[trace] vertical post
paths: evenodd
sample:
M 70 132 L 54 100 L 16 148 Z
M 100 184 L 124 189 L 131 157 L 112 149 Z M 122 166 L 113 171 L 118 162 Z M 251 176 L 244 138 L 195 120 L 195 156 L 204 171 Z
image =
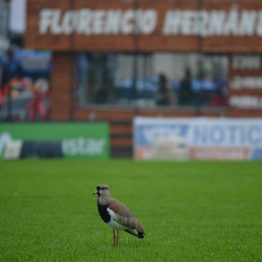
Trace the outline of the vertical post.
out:
M 137 87 L 138 69 L 138 44 L 139 38 L 138 40 L 139 35 L 137 23 L 138 21 L 137 13 L 138 7 L 138 0 L 134 0 L 133 3 L 133 9 L 135 13 L 135 24 L 133 34 L 134 51 L 133 53 L 134 57 L 133 62 L 133 69 L 132 90 L 132 99 L 134 99 L 134 101 L 137 97 Z
M 5 33 L 6 37 L 8 40 L 9 42 L 10 36 L 9 25 L 10 15 L 11 1 L 9 0 L 5 0 L 6 2 L 6 13 L 7 11 L 6 18 L 6 31 Z M 13 120 L 12 111 L 13 113 L 13 104 L 11 91 L 13 90 L 9 89 L 8 94 L 7 111 L 7 120 Z M 10 46 L 8 46 L 8 52 L 10 52 Z M 9 78 L 8 81 L 10 80 Z
M 70 64 L 69 69 L 70 81 L 68 90 L 70 99 L 69 100 L 69 120 L 74 120 L 75 102 L 76 97 L 75 96 L 75 81 L 76 79 L 75 74 L 76 76 L 75 63 L 76 63 L 74 51 L 74 34 L 73 32 L 70 36 L 69 41 L 69 62 Z M 74 10 L 75 5 L 75 1 L 74 0 L 70 0 L 70 9 L 73 10 Z
M 203 64 L 203 38 L 199 33 L 198 37 L 198 41 L 197 52 L 199 53 L 200 57 L 200 61 L 198 61 L 200 64 L 201 67 Z M 202 112 L 201 111 L 202 105 L 198 104 L 198 101 L 196 105 L 195 112 L 196 116 L 201 116 Z M 198 0 L 198 11 L 201 11 L 203 8 L 203 0 Z

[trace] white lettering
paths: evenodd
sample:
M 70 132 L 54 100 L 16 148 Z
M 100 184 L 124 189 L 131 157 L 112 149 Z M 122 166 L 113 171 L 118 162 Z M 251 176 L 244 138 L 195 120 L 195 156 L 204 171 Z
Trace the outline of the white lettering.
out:
M 224 33 L 226 35 L 234 35 L 238 33 L 238 16 L 237 7 L 233 6 L 229 13 L 226 22 L 225 20 Z
M 141 16 L 139 20 L 140 30 L 143 34 L 148 35 L 154 32 L 155 29 L 157 24 L 157 15 L 155 11 L 153 10 L 148 10 L 142 13 L 141 12 Z
M 0 134 L 0 155 L 1 157 L 3 153 L 5 148 L 8 143 L 12 142 L 12 138 L 11 134 L 7 132 L 4 132 Z
M 103 33 L 104 21 L 105 11 L 99 10 L 98 10 L 94 12 L 93 30 L 93 33 L 98 35 Z
M 241 14 L 239 29 L 239 35 L 248 35 L 250 36 L 254 34 L 255 26 L 256 16 L 256 12 L 252 11 L 251 12 L 245 11 Z
M 121 29 L 123 34 L 128 34 L 135 33 L 136 27 L 136 15 L 135 11 L 131 10 L 128 10 L 128 11 L 124 13 L 122 20 L 122 25 Z
M 213 11 L 212 13 L 211 11 L 210 18 L 208 24 L 207 35 L 222 35 L 223 33 L 224 24 L 225 18 L 226 15 L 224 11 Z
M 100 155 L 103 153 L 103 149 L 105 145 L 105 140 L 103 139 L 97 139 L 80 137 L 76 138 L 62 141 L 62 150 L 65 155 L 72 156 L 78 156 L 76 155 L 83 156 L 87 155 L 90 156 Z
M 53 17 L 51 23 L 52 21 L 51 28 L 51 33 L 55 34 L 56 35 L 63 33 L 63 29 L 62 28 L 60 24 L 59 26 L 59 23 L 61 19 L 61 10 L 57 9 L 55 10 L 53 10 Z
M 262 96 L 240 96 L 235 95 L 237 96 L 231 96 L 229 100 L 229 102 L 230 106 L 238 108 L 247 109 L 261 109 L 262 107 Z
M 166 35 L 176 35 L 178 33 L 181 21 L 181 12 L 179 11 L 168 11 L 166 14 L 164 24 L 163 33 Z
M 195 12 L 189 11 L 185 11 L 184 13 L 183 11 L 182 22 L 181 33 L 184 35 L 192 35 L 194 33 L 193 30 L 193 23 L 195 19 Z
M 256 32 L 258 36 L 262 36 L 262 11 L 260 11 L 258 15 L 258 20 Z
M 122 34 L 127 35 L 137 33 L 145 35 L 151 34 L 156 30 L 158 22 L 158 16 L 156 11 L 152 9 L 140 10 L 129 9 L 125 10 L 96 10 L 83 8 L 78 10 L 69 10 L 62 13 L 62 9 L 45 9 L 40 12 L 39 17 L 39 34 L 51 33 L 57 35 L 62 34 L 69 35 L 73 33 L 92 35 L 113 34 L 111 35 Z M 168 35 L 202 36 L 202 37 L 213 36 L 231 35 L 236 36 L 252 36 L 255 34 L 262 37 L 262 11 L 252 10 L 239 10 L 237 5 L 233 5 L 228 12 L 216 10 L 201 10 L 197 11 L 187 10 L 169 10 L 165 13 L 162 31 L 164 35 Z
M 262 77 L 258 76 L 259 77 L 245 77 L 237 76 L 232 80 L 231 84 L 231 88 L 234 89 L 262 89 Z
M 79 16 L 77 28 L 77 32 L 81 34 L 85 34 L 87 35 L 91 33 L 91 24 L 93 16 L 92 17 L 92 12 L 88 9 L 83 9 L 79 11 Z
M 63 22 L 62 26 L 64 34 L 68 35 L 72 34 L 75 30 L 77 23 L 77 19 L 76 12 L 74 11 L 68 11 L 64 16 L 63 18 Z
M 109 11 L 107 15 L 107 19 L 105 23 L 105 33 L 108 34 L 118 34 L 120 31 L 120 26 L 121 22 L 120 21 L 122 14 L 120 11 L 115 11 L 111 10 L 113 11 Z
M 52 24 L 52 19 L 54 10 L 50 9 L 45 9 L 40 12 L 40 16 L 39 31 L 40 34 L 44 34 L 48 32 Z
M 197 27 L 195 31 L 196 35 L 207 36 L 209 34 L 208 25 L 210 21 L 208 12 L 206 11 L 200 11 L 198 14 L 198 19 L 197 23 L 195 23 Z

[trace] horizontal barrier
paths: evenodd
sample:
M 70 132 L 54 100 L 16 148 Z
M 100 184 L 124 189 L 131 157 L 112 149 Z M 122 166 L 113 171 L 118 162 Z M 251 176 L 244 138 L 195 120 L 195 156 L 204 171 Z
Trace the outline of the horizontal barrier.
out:
M 187 159 L 198 160 L 262 160 L 262 118 L 251 119 L 217 118 L 168 118 L 146 118 L 138 117 L 134 119 L 134 157 L 138 160 L 163 160 L 185 160 Z
M 109 127 L 107 123 L 34 123 L 4 124 L 6 123 L 0 125 L 0 158 L 5 159 L 13 159 L 33 157 L 46 158 L 72 158 L 103 159 L 109 159 Z

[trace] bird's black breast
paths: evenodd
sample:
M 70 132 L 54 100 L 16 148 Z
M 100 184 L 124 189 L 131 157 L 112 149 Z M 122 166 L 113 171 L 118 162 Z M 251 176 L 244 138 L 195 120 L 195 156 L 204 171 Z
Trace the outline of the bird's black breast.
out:
M 105 223 L 108 223 L 111 219 L 111 218 L 107 210 L 108 206 L 109 205 L 102 205 L 98 203 L 97 202 L 98 210 L 98 211 L 101 217 Z

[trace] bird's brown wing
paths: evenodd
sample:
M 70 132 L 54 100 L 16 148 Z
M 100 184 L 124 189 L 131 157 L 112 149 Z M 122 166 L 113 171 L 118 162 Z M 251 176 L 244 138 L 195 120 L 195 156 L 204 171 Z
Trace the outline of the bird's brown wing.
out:
M 112 210 L 115 213 L 117 222 L 122 225 L 129 228 L 137 230 L 139 232 L 144 233 L 144 227 L 125 205 L 114 199 L 112 199 L 109 204 L 108 208 Z

